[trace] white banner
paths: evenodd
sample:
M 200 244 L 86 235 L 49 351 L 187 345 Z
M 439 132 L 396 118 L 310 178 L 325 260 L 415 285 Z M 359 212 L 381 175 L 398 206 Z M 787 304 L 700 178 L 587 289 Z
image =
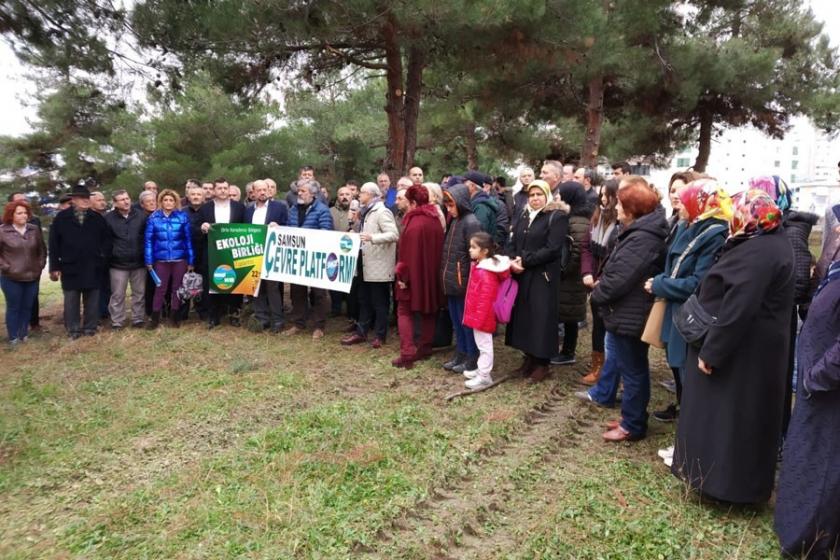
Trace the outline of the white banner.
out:
M 331 231 L 285 227 L 269 228 L 267 233 L 263 256 L 261 279 L 278 281 L 349 293 L 356 269 L 360 246 L 359 234 Z

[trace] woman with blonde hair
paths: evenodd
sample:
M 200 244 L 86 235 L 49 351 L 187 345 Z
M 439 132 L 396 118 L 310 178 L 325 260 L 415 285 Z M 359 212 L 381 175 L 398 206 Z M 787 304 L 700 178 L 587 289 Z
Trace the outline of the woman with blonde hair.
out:
M 429 203 L 433 205 L 437 210 L 437 211 L 441 225 L 444 230 L 446 229 L 446 218 L 443 209 L 443 205 L 444 201 L 443 192 L 439 184 L 431 182 L 429 182 L 422 185 L 427 188 L 429 195 Z
M 190 220 L 186 213 L 178 209 L 179 195 L 171 189 L 164 189 L 158 196 L 158 208 L 148 217 L 145 231 L 144 258 L 147 269 L 157 275 L 159 279 L 154 292 L 151 320 L 147 328 L 152 329 L 159 327 L 160 313 L 168 292 L 172 313 L 171 320 L 174 327 L 180 327 L 179 313 L 180 302 L 175 292 L 181 284 L 185 273 L 193 268 L 194 254 L 191 238 Z

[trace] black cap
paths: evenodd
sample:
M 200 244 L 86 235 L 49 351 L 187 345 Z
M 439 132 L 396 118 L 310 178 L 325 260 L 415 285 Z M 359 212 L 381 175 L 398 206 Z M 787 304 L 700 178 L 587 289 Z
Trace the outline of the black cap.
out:
M 463 178 L 465 181 L 468 180 L 480 186 L 481 186 L 485 183 L 486 175 L 478 171 L 469 171 L 464 174 Z

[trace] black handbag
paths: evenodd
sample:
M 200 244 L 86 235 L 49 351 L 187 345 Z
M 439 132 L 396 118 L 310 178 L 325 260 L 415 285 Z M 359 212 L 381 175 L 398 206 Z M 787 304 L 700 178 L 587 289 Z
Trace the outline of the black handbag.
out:
M 674 324 L 681 336 L 685 339 L 687 343 L 699 348 L 702 344 L 705 337 L 709 330 L 717 321 L 717 317 L 711 314 L 700 304 L 696 294 L 692 294 L 682 305 L 677 311 L 674 316 Z

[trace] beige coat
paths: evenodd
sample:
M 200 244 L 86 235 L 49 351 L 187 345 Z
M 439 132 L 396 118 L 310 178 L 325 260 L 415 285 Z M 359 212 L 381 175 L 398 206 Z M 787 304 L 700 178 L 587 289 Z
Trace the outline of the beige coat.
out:
M 366 214 L 361 232 L 371 234 L 373 240 L 361 243 L 361 254 L 363 270 L 363 280 L 367 282 L 390 282 L 394 280 L 394 274 L 396 259 L 396 251 L 399 234 L 395 219 L 391 211 L 386 208 L 382 202 L 378 201 Z

